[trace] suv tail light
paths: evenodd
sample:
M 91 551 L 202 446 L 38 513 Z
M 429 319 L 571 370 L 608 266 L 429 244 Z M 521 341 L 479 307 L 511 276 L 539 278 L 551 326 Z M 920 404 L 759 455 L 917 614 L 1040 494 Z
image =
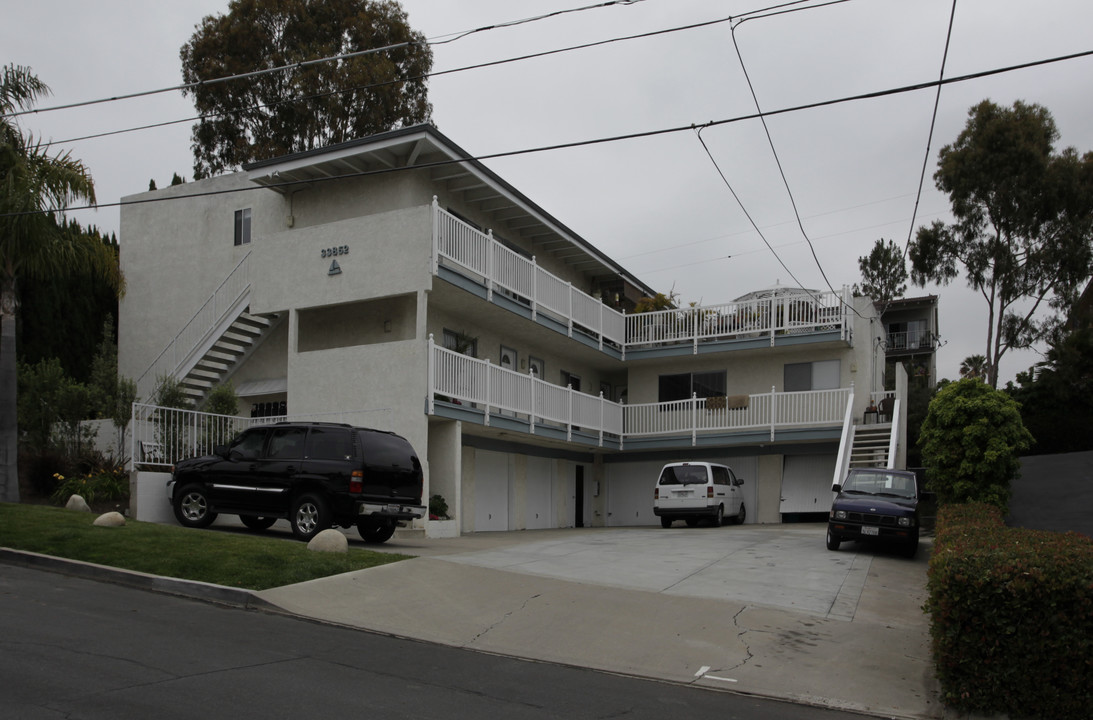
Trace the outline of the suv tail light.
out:
M 707 498 L 713 498 L 714 496 L 714 488 L 711 486 L 707 486 Z
M 349 486 L 349 491 L 352 493 L 359 493 L 363 492 L 363 471 L 359 470 L 353 470 Z
M 654 489 L 654 499 L 659 499 L 659 487 Z

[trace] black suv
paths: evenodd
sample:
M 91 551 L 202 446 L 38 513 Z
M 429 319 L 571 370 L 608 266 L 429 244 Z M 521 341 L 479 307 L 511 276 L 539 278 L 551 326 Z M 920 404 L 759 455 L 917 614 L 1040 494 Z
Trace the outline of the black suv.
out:
M 227 446 L 215 447 L 214 455 L 183 460 L 176 464 L 167 489 L 177 520 L 186 527 L 207 527 L 219 513 L 237 514 L 245 526 L 256 531 L 268 528 L 279 518 L 287 518 L 296 537 L 306 541 L 329 526 L 356 527 L 365 542 L 381 543 L 389 539 L 401 521 L 422 517 L 423 470 L 416 453 L 407 440 L 393 433 L 341 424 L 285 422 L 246 429 Z
M 842 541 L 876 541 L 899 545 L 908 557 L 914 557 L 918 547 L 920 526 L 918 508 L 919 498 L 915 472 L 877 468 L 856 468 L 851 470 L 842 484 L 835 483 L 831 489 L 838 494 L 834 500 L 829 517 L 826 542 L 828 550 L 838 550 Z

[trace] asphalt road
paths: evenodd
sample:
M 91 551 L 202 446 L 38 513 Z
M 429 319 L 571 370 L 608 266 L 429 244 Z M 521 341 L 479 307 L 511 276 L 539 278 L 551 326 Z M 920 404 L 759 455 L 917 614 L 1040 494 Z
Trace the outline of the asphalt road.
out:
M 675 717 L 762 720 L 848 720 L 862 716 L 696 688 L 639 680 L 547 663 L 535 663 L 305 621 L 288 616 L 231 608 L 15 566 L 0 565 L 0 670 L 3 716 L 14 720 L 192 718 L 211 720 L 268 717 L 491 718 L 656 718 Z

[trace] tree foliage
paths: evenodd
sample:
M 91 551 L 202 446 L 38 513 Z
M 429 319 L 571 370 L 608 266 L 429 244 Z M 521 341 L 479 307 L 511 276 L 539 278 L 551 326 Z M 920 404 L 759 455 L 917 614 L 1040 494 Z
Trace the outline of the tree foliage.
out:
M 919 437 L 924 465 L 927 469 L 930 489 L 937 493 L 939 503 L 985 502 L 1007 511 L 1010 495 L 1010 481 L 1019 475 L 1019 454 L 1031 445 L 1033 438 L 1022 422 L 1018 404 L 1004 392 L 996 390 L 979 380 L 968 378 L 949 384 L 939 391 L 930 405 Z
M 989 307 L 985 350 L 991 386 L 997 386 L 999 362 L 1008 349 L 1027 347 L 1044 338 L 1052 323 L 1035 319 L 1045 303 L 1057 309 L 1068 307 L 1093 266 L 1093 152 L 1080 157 L 1072 147 L 1056 153 L 1053 146 L 1059 136 L 1053 118 L 1043 106 L 1018 102 L 1006 109 L 986 100 L 971 108 L 967 124 L 955 142 L 941 149 L 935 179 L 936 187 L 949 195 L 954 222 L 948 225 L 940 221 L 919 229 L 909 251 L 912 262 L 912 280 L 921 286 L 930 281 L 946 284 L 956 278 L 962 265 L 968 285 L 980 293 Z
M 896 243 L 890 240 L 878 239 L 869 255 L 858 258 L 859 269 L 862 275 L 862 285 L 854 291 L 870 297 L 877 303 L 884 304 L 903 295 L 908 274 L 902 252 Z
M 986 359 L 983 355 L 978 354 L 974 354 L 965 358 L 961 363 L 959 370 L 961 378 L 974 378 L 986 380 L 988 373 L 988 367 Z
M 1032 454 L 1077 452 L 1093 450 L 1093 379 L 1093 327 L 1082 327 L 1054 337 L 1043 362 L 1025 372 L 1017 374 L 1017 385 L 1009 384 L 1005 390 L 1021 404 L 1023 422 L 1036 439 Z
M 195 180 L 238 168 L 245 163 L 325 146 L 427 121 L 432 113 L 427 97 L 426 79 L 432 65 L 432 53 L 423 35 L 410 29 L 405 12 L 395 0 L 232 0 L 227 14 L 205 17 L 180 52 L 185 83 L 204 83 L 187 88 L 201 117 L 192 132 Z M 212 80 L 284 66 L 289 69 L 223 82 Z M 377 52 L 329 62 L 302 64 L 312 60 L 370 50 Z
M 86 167 L 67 152 L 53 154 L 29 134 L 25 134 L 9 114 L 31 108 L 38 98 L 48 93 L 48 88 L 26 67 L 10 65 L 0 68 L 0 501 L 19 501 L 18 471 L 17 358 L 16 317 L 18 306 L 18 281 L 57 275 L 64 276 L 77 269 L 93 271 L 119 293 L 124 287 L 115 254 L 99 242 L 89 242 L 85 236 L 66 232 L 55 216 L 76 200 L 94 201 L 94 186 Z

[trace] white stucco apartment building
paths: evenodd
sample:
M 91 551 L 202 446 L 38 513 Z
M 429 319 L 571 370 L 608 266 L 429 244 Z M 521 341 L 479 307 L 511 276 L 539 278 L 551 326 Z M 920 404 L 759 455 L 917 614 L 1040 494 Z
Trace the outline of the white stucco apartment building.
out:
M 764 287 L 725 304 L 635 315 L 634 301 L 655 292 L 430 126 L 424 124 L 345 144 L 253 164 L 240 172 L 126 197 L 121 212 L 121 264 L 129 285 L 119 313 L 119 367 L 148 399 L 159 377 L 181 377 L 197 398 L 219 382 L 231 381 L 247 416 L 322 416 L 397 432 L 411 441 L 426 467 L 426 495 L 442 494 L 460 532 L 560 527 L 653 525 L 652 495 L 659 468 L 666 462 L 698 458 L 728 464 L 743 478 L 748 522 L 772 522 L 829 508 L 831 480 L 852 463 L 902 464 L 901 380 L 895 393 L 882 393 L 885 330 L 870 299 L 840 292 Z

